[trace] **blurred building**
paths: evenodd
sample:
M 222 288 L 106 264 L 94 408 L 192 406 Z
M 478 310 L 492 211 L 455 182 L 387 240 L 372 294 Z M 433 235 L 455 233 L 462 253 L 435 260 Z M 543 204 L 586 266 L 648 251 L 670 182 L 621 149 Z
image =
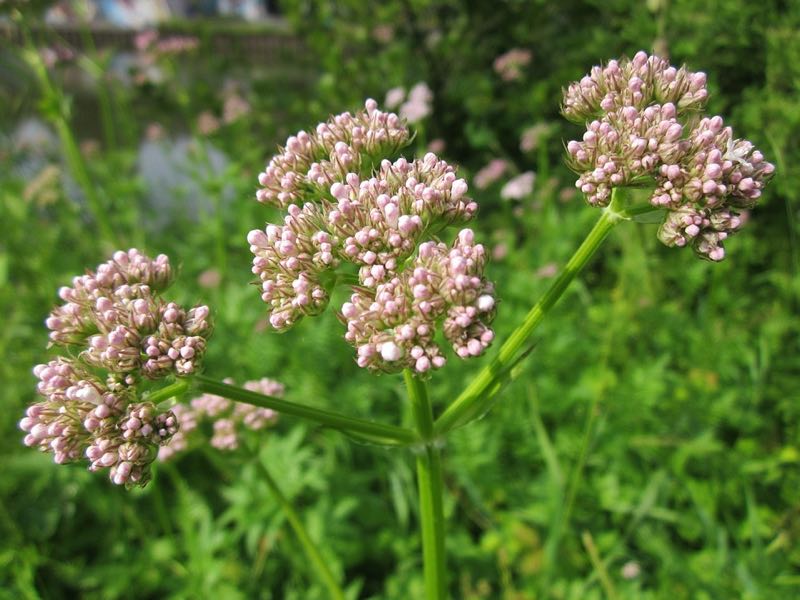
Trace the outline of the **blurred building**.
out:
M 154 26 L 162 22 L 173 19 L 222 17 L 238 19 L 250 22 L 259 21 L 279 16 L 280 12 L 276 0 L 82 0 L 76 1 L 60 0 L 48 9 L 45 16 L 46 22 L 51 25 L 67 25 L 87 20 L 91 22 L 102 23 L 125 29 L 141 29 Z

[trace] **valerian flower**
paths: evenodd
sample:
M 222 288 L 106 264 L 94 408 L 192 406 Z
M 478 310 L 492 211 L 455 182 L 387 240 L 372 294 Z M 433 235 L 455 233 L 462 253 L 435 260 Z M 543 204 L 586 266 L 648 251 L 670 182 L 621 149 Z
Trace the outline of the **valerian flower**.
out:
M 649 200 L 653 206 L 667 211 L 657 236 L 668 246 L 691 246 L 700 257 L 716 261 L 724 259 L 723 241 L 742 226 L 739 210 L 753 207 L 774 172 L 774 166 L 747 140 L 737 139 L 719 116 L 703 117 L 699 114 L 708 99 L 705 74 L 671 66 L 665 59 L 639 52 L 630 60 L 610 61 L 602 67 L 594 67 L 591 73 L 565 89 L 561 112 L 574 122 L 586 122 L 587 129 L 580 141 L 567 143 L 568 165 L 579 174 L 576 184 L 591 205 L 607 206 L 614 187 L 655 185 Z
M 443 320 L 444 335 L 460 358 L 480 355 L 495 337 L 488 325 L 495 314 L 494 287 L 482 277 L 486 258 L 484 246 L 475 243 L 472 230 L 465 229 L 460 232 L 452 249 L 441 243 L 427 242 L 421 244 L 416 260 L 400 273 L 375 287 L 356 289 L 348 302 L 342 306 L 342 316 L 348 326 L 345 338 L 357 348 L 358 365 L 377 371 L 394 372 L 409 368 L 421 373 L 444 366 L 445 359 L 434 339 L 437 322 Z
M 211 330 L 208 306 L 197 306 L 187 310 L 172 302 L 165 302 L 159 294 L 171 283 L 172 271 L 165 254 L 152 260 L 135 249 L 117 252 L 94 271 L 74 278 L 71 286 L 62 287 L 58 292 L 64 303 L 53 310 L 46 321 L 52 344 L 75 351 L 34 368 L 40 399 L 28 408 L 19 426 L 26 433 L 25 444 L 53 454 L 55 462 L 62 463 L 88 459 L 90 471 L 108 469 L 112 482 L 126 486 L 145 485 L 150 477 L 150 466 L 158 450 L 177 432 L 178 422 L 175 413 L 160 408 L 143 397 L 142 390 L 147 381 L 191 374 L 198 370 Z
M 423 373 L 443 365 L 445 360 L 434 340 L 437 323 L 444 321 L 445 335 L 460 357 L 480 355 L 493 337 L 488 326 L 494 314 L 493 287 L 482 277 L 485 263 L 483 246 L 473 243 L 473 233 L 462 233 L 455 247 L 449 251 L 434 236 L 448 226 L 466 223 L 477 213 L 477 204 L 467 196 L 468 185 L 449 164 L 429 152 L 422 159 L 410 160 L 394 157 L 412 138 L 402 118 L 380 111 L 371 99 L 361 113 L 337 115 L 311 133 L 301 132 L 287 140 L 286 149 L 272 159 L 260 179 L 259 200 L 286 209 L 283 224 L 268 224 L 265 229 L 251 231 L 247 238 L 254 256 L 252 272 L 259 277 L 262 297 L 269 307 L 269 323 L 277 330 L 286 330 L 304 316 L 320 314 L 327 306 L 338 269 L 353 264 L 358 270 L 358 284 L 350 301 L 342 307 L 341 314 L 349 329 L 346 337 L 357 349 L 359 365 L 378 371 L 396 371 L 407 367 Z M 452 252 L 466 254 L 451 269 L 445 257 Z M 461 295 L 440 291 L 457 279 Z M 430 301 L 418 296 L 427 285 Z M 478 296 L 484 297 L 479 311 L 476 304 Z M 427 272 L 423 281 L 414 276 Z M 464 267 L 469 272 L 452 271 Z

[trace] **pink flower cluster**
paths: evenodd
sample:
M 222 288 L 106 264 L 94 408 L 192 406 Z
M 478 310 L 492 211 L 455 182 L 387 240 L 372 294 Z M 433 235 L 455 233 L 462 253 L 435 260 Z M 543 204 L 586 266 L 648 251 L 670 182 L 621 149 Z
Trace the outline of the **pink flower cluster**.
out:
M 120 374 L 139 371 L 149 378 L 159 378 L 173 372 L 179 375 L 190 375 L 205 349 L 205 338 L 210 331 L 208 306 L 199 306 L 186 310 L 174 303 L 165 303 L 157 293 L 171 283 L 171 270 L 167 256 L 161 255 L 152 260 L 135 249 L 116 252 L 111 260 L 98 266 L 96 272 L 73 278 L 73 287 L 62 287 L 58 294 L 65 303 L 53 310 L 46 321 L 51 341 L 55 344 L 85 346 L 79 357 L 89 365 Z
M 203 355 L 211 328 L 208 308 L 202 305 L 186 311 L 175 303 L 165 303 L 157 293 L 171 282 L 171 270 L 167 256 L 161 255 L 154 260 L 134 249 L 115 253 L 112 259 L 85 275 L 74 278 L 71 287 L 64 287 L 58 292 L 65 304 L 55 308 L 46 322 L 53 344 L 78 349 L 68 357 L 60 357 L 34 368 L 34 374 L 39 380 L 37 391 L 44 398 L 30 406 L 20 423 L 26 445 L 53 453 L 55 462 L 62 463 L 88 458 L 91 470 L 109 469 L 111 479 L 115 484 L 144 485 L 149 479 L 149 467 L 159 446 L 165 443 L 178 429 L 175 415 L 141 399 L 138 390 L 142 380 L 185 375 L 195 372 Z
M 327 215 L 328 227 L 335 238 L 341 241 L 341 253 L 344 260 L 360 265 L 359 278 L 363 285 L 373 286 L 387 278 L 389 274 L 396 271 L 400 262 L 412 254 L 425 233 L 430 233 L 430 228 L 441 229 L 452 223 L 459 223 L 471 219 L 477 211 L 477 204 L 465 195 L 469 187 L 463 179 L 458 179 L 454 168 L 431 153 L 427 153 L 423 159 L 409 162 L 403 157 L 394 162 L 384 160 L 375 175 L 363 181 L 353 173 L 347 175 L 344 182 L 333 183 L 331 193 L 337 200 L 337 205 L 331 206 Z
M 704 74 L 670 66 L 666 60 L 640 52 L 632 60 L 611 61 L 603 67 L 594 67 L 590 75 L 566 89 L 562 110 L 567 118 L 577 121 L 591 119 L 581 141 L 570 141 L 567 145 L 569 166 L 579 174 L 576 184 L 593 206 L 607 206 L 614 187 L 656 182 L 650 201 L 655 207 L 667 209 L 667 213 L 659 232 L 659 239 L 668 246 L 691 246 L 700 257 L 716 261 L 724 259 L 723 241 L 742 225 L 737 210 L 754 206 L 775 169 L 749 141 L 734 138 L 731 127 L 725 127 L 721 116 L 697 118 L 692 114 L 703 107 L 708 97 Z
M 399 115 L 409 123 L 417 123 L 429 116 L 432 110 L 433 94 L 429 87 L 423 81 L 413 86 L 409 92 L 407 100 L 399 107 Z
M 742 223 L 736 210 L 751 208 L 756 204 L 774 171 L 774 165 L 766 161 L 761 153 L 747 140 L 734 139 L 732 129 L 724 126 L 721 117 L 702 118 L 685 142 L 686 152 L 676 162 L 661 164 L 656 177 L 657 186 L 651 198 L 652 205 L 666 208 L 670 211 L 659 231 L 659 238 L 667 245 L 680 247 L 691 244 L 699 254 L 715 261 L 723 260 L 725 253 L 722 242 L 732 233 L 738 230 Z
M 588 202 L 593 205 L 605 206 L 609 202 L 612 187 L 635 184 L 651 176 L 657 166 L 677 160 L 682 153 L 681 140 L 684 128 L 677 120 L 677 112 L 674 104 L 668 103 L 663 105 L 652 105 L 640 110 L 632 106 L 625 106 L 605 115 L 601 120 L 594 120 L 588 125 L 582 141 L 570 141 L 567 146 L 571 168 L 581 174 L 576 185 L 586 196 Z
M 56 65 L 64 63 L 69 63 L 75 60 L 77 56 L 76 52 L 70 47 L 63 45 L 58 45 L 51 47 L 45 47 L 40 50 L 40 55 L 45 65 L 48 69 L 53 69 Z
M 270 409 L 234 402 L 222 397 L 210 394 L 204 394 L 192 400 L 188 405 L 179 404 L 172 408 L 179 428 L 166 443 L 159 446 L 158 459 L 162 461 L 168 460 L 177 454 L 188 449 L 194 432 L 204 420 L 211 422 L 212 434 L 210 445 L 221 450 L 235 450 L 239 445 L 239 439 L 242 428 L 257 431 L 275 423 L 278 417 L 277 413 Z M 283 398 L 284 386 L 280 383 L 267 378 L 245 382 L 243 388 L 276 398 Z M 229 383 L 233 382 L 229 379 L 225 379 Z
M 314 203 L 309 201 L 301 208 L 296 204 L 290 204 L 283 225 L 270 224 L 263 230 L 252 230 L 247 237 L 254 256 L 252 272 L 261 278 L 262 298 L 270 307 L 270 324 L 277 329 L 287 329 L 303 316 L 319 314 L 327 305 L 329 298 L 324 279 L 343 261 L 358 265 L 360 284 L 371 287 L 390 277 L 414 251 L 425 233 L 470 219 L 477 212 L 477 204 L 466 196 L 467 184 L 463 179 L 458 179 L 454 168 L 429 152 L 423 159 L 410 162 L 403 158 L 394 161 L 383 160 L 372 176 L 362 179 L 357 173 L 348 173 L 330 186 L 330 195 L 336 202 L 324 199 Z
M 324 196 L 334 182 L 342 180 L 347 173 L 371 168 L 370 159 L 393 154 L 410 141 L 409 131 L 397 115 L 378 110 L 375 100 L 367 100 L 364 110 L 354 114 L 344 113 L 331 118 L 328 122 L 320 124 L 312 134 L 302 131 L 288 139 L 285 147 L 273 158 L 259 177 L 261 187 L 256 198 L 261 202 L 285 208 L 290 204 L 300 201 L 309 195 Z
M 532 54 L 530 50 L 519 48 L 514 48 L 495 58 L 493 65 L 495 72 L 498 73 L 503 80 L 508 82 L 517 80 L 521 78 L 523 73 L 523 69 L 531 62 Z
M 415 318 L 402 311 L 415 310 L 414 286 L 430 284 L 410 277 L 424 257 L 417 250 L 437 248 L 437 243 L 421 244 L 446 227 L 471 220 L 478 205 L 466 195 L 469 188 L 453 167 L 430 152 L 417 161 L 381 159 L 379 152 L 392 154 L 410 135 L 395 115 L 380 112 L 370 99 L 365 112 L 354 118 L 348 112 L 317 128 L 315 136 L 299 134 L 287 141 L 287 150 L 272 160 L 261 182 L 273 186 L 260 190 L 259 200 L 273 202 L 288 209 L 282 225 L 268 224 L 264 230 L 252 230 L 247 237 L 254 257 L 252 272 L 261 279 L 262 298 L 269 306 L 270 324 L 281 331 L 295 324 L 301 317 L 320 313 L 329 302 L 329 291 L 336 281 L 335 269 L 346 262 L 358 267 L 359 284 L 354 297 L 370 303 L 389 294 L 408 299 L 396 316 L 428 329 L 407 338 L 402 346 L 409 348 L 405 360 L 359 360 L 360 365 L 384 371 L 412 366 L 422 373 L 444 362 L 433 342 L 435 320 L 450 308 L 463 307 L 473 301 L 439 295 L 434 312 L 425 309 Z M 381 342 L 364 342 L 388 328 L 375 311 L 360 311 L 355 328 L 366 332 L 347 336 L 363 357 L 365 347 Z M 451 341 L 462 357 L 479 353 L 472 338 L 479 339 L 484 349 L 492 337 L 484 332 L 493 312 L 487 309 L 481 317 L 482 326 L 464 325 L 476 334 L 453 334 Z M 391 143 L 374 145 L 352 143 L 366 135 L 364 121 L 397 124 L 396 131 L 403 131 L 403 137 L 381 136 Z M 458 247 L 469 253 L 470 278 L 490 295 L 491 286 L 482 279 L 483 247 L 464 242 Z M 339 140 L 323 136 L 325 148 L 339 149 L 349 158 L 340 160 L 334 170 L 312 162 L 321 143 L 315 137 L 335 130 Z M 452 274 L 438 263 L 432 268 L 437 275 L 436 286 L 445 285 Z M 310 185 L 311 173 L 325 173 Z M 360 131 L 356 134 L 345 128 L 344 124 Z M 419 344 L 409 341 L 421 335 Z M 298 175 L 308 166 L 307 176 Z M 419 355 L 410 361 L 411 352 Z M 427 260 L 436 262 L 431 254 Z
M 500 192 L 501 198 L 508 200 L 515 199 L 519 200 L 524 198 L 532 193 L 536 177 L 535 173 L 531 171 L 527 171 L 516 176 L 508 181 L 503 187 Z
M 475 243 L 472 230 L 463 229 L 452 247 L 429 241 L 421 244 L 415 262 L 388 280 L 373 287 L 357 288 L 351 297 L 342 307 L 342 314 L 347 326 L 346 340 L 356 346 L 359 366 L 382 372 L 397 372 L 407 367 L 421 373 L 444 366 L 445 359 L 434 339 L 437 322 L 443 320 L 444 335 L 460 358 L 481 355 L 495 337 L 489 326 L 495 314 L 494 288 L 482 276 L 486 258 L 484 246 Z
M 567 119 L 580 123 L 627 106 L 643 109 L 652 104 L 674 104 L 679 112 L 692 109 L 703 109 L 708 98 L 705 73 L 688 71 L 685 67 L 677 68 L 670 65 L 668 60 L 639 51 L 631 60 L 611 60 L 606 65 L 593 67 L 590 73 L 577 82 L 570 84 L 564 93 L 562 112 Z

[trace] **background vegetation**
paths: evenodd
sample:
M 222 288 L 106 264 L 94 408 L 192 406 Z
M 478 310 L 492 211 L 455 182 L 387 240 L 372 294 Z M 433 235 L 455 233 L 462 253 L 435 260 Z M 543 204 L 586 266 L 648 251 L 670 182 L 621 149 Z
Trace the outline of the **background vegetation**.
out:
M 473 194 L 482 207 L 476 225 L 495 258 L 488 271 L 502 300 L 495 328 L 502 339 L 544 289 L 598 215 L 573 192 L 573 177 L 562 164 L 562 142 L 579 132 L 558 117 L 560 89 L 602 60 L 652 48 L 709 75 L 711 106 L 777 164 L 778 174 L 742 233 L 730 240 L 726 261 L 713 265 L 657 242 L 654 224 L 624 224 L 539 330 L 537 346 L 490 415 L 451 436 L 445 451 L 451 588 L 457 598 L 699 598 L 796 598 L 800 592 L 800 332 L 797 228 L 800 150 L 800 10 L 796 2 L 709 0 L 475 2 L 411 0 L 389 3 L 282 1 L 290 30 L 264 32 L 285 42 L 256 57 L 245 47 L 214 48 L 214 25 L 173 27 L 199 36 L 197 50 L 156 58 L 160 79 L 115 63 L 116 53 L 82 44 L 75 57 L 49 68 L 50 88 L 43 85 L 12 26 L 0 53 L 0 357 L 0 598 L 325 598 L 255 464 L 268 464 L 354 598 L 422 598 L 422 578 L 412 457 L 406 452 L 374 449 L 287 417 L 232 455 L 201 448 L 159 468 L 146 489 L 128 492 L 78 466 L 61 467 L 22 446 L 17 422 L 34 395 L 33 365 L 47 360 L 44 319 L 70 277 L 106 259 L 112 246 L 167 253 L 181 269 L 173 297 L 215 306 L 216 331 L 209 349 L 207 373 L 240 381 L 266 376 L 285 382 L 293 398 L 392 423 L 410 420 L 400 377 L 373 377 L 357 368 L 331 311 L 279 337 L 265 328 L 263 306 L 251 285 L 246 233 L 274 216 L 254 201 L 257 174 L 279 142 L 331 114 L 358 107 L 368 95 L 382 101 L 389 88 L 426 82 L 433 94 L 432 113 L 421 122 L 413 151 L 444 141 L 444 155 L 471 177 L 493 158 L 512 164 L 502 180 Z M 435 406 L 441 409 L 479 365 L 454 359 L 431 383 Z M 519 78 L 508 82 L 492 67 L 496 58 L 514 47 L 532 53 Z M 501 200 L 499 190 L 511 176 L 532 169 L 537 175 L 534 192 L 522 200 Z M 67 122 L 88 168 L 82 179 L 58 130 Z M 224 119 L 226 99 L 235 92 L 250 108 L 236 119 Z M 61 47 L 59 40 L 40 28 L 34 38 L 39 47 Z M 520 149 L 522 134 L 538 125 L 535 148 Z M 34 115 L 47 125 L 22 136 Z M 111 234 L 103 235 L 97 214 L 110 222 Z

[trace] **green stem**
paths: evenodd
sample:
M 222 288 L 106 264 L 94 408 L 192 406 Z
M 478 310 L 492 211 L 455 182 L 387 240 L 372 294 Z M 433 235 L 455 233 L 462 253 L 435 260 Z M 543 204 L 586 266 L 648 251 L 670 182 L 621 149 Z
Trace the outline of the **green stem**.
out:
M 36 76 L 48 108 L 45 116 L 55 125 L 69 169 L 83 192 L 104 242 L 111 247 L 116 246 L 116 239 L 107 214 L 93 184 L 85 161 L 66 117 L 64 101 L 60 93 L 50 79 L 45 65 L 33 41 L 29 29 L 20 14 L 18 20 L 23 37 L 26 57 Z
M 555 564 L 555 558 L 558 552 L 561 541 L 570 523 L 571 515 L 582 479 L 584 469 L 588 455 L 589 447 L 596 419 L 600 393 L 594 393 L 586 418 L 577 461 L 571 472 L 566 493 L 562 498 L 559 516 L 554 520 L 552 532 L 545 547 L 545 555 L 550 564 Z M 544 586 L 546 590 L 552 571 L 545 576 Z
M 345 596 L 337 580 L 327 565 L 319 550 L 308 534 L 299 516 L 270 473 L 258 458 L 256 462 L 263 477 L 286 517 L 319 578 L 328 590 L 330 597 L 334 600 L 344 600 Z
M 589 556 L 590 560 L 603 588 L 607 598 L 610 600 L 616 600 L 618 597 L 615 588 L 597 548 L 592 536 L 588 531 L 584 531 L 581 537 L 584 546 Z
M 623 188 L 614 188 L 610 205 L 603 210 L 600 218 L 542 298 L 533 306 L 522 322 L 512 333 L 490 364 L 483 368 L 455 400 L 435 422 L 434 433 L 438 437 L 468 422 L 480 414 L 488 393 L 498 390 L 503 379 L 507 375 L 515 357 L 520 351 L 549 311 L 557 302 L 574 279 L 583 270 L 615 225 L 636 215 L 655 210 L 648 206 L 632 208 L 628 210 L 621 210 L 620 205 L 623 201 Z
M 424 450 L 417 455 L 417 474 L 419 493 L 419 507 L 421 523 L 426 594 L 428 600 L 442 600 L 447 598 L 447 589 L 445 555 L 445 526 L 443 504 L 443 483 L 441 459 L 441 452 L 433 439 L 433 413 L 425 384 L 408 369 L 403 372 L 418 434 L 425 442 Z
M 191 383 L 187 380 L 180 380 L 178 381 L 166 386 L 151 393 L 146 398 L 146 400 L 155 404 L 159 403 L 184 393 L 189 389 Z
M 117 148 L 117 141 L 111 102 L 105 77 L 105 70 L 100 64 L 100 58 L 96 48 L 88 20 L 81 14 L 80 27 L 80 33 L 84 47 L 86 57 L 85 61 L 86 69 L 95 80 L 97 89 L 104 140 L 107 150 L 111 151 Z
M 410 445 L 419 442 L 417 434 L 409 429 L 365 420 L 344 415 L 338 413 L 272 397 L 212 379 L 202 375 L 194 377 L 195 386 L 197 390 L 227 398 L 236 401 L 274 410 L 282 414 L 304 418 L 341 431 L 354 434 L 360 439 L 381 445 L 394 446 Z

